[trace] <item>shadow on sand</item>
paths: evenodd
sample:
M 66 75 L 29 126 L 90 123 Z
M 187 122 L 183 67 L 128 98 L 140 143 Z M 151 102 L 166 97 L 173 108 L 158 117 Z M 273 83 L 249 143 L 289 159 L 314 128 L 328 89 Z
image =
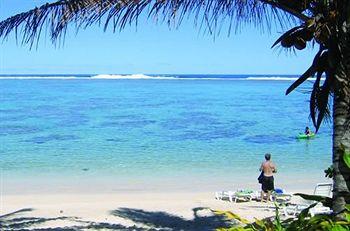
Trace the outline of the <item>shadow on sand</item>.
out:
M 31 212 L 35 210 L 31 208 L 24 208 L 26 209 L 22 209 L 0 216 L 0 230 L 33 230 L 29 228 L 32 227 L 30 226 L 44 224 L 45 222 L 57 220 L 71 219 L 70 217 L 66 217 L 44 218 L 28 216 L 25 216 L 25 213 Z
M 30 213 L 35 209 L 27 208 L 19 210 L 0 216 L 0 231 L 18 230 L 25 231 L 29 230 L 52 231 L 65 231 L 88 230 L 133 230 L 137 231 L 150 230 L 180 230 L 197 231 L 214 230 L 220 227 L 227 227 L 232 226 L 232 222 L 220 215 L 211 214 L 200 215 L 201 211 L 211 211 L 207 208 L 198 207 L 192 209 L 194 218 L 191 220 L 164 212 L 156 211 L 146 211 L 141 209 L 127 208 L 120 208 L 109 212 L 111 216 L 121 218 L 133 223 L 133 226 L 125 226 L 121 224 L 104 222 L 96 222 L 84 220 L 78 217 L 70 216 L 63 216 L 46 218 L 42 217 L 36 217 L 30 216 Z M 51 227 L 48 223 L 52 221 L 62 221 L 55 224 L 64 224 L 60 226 Z

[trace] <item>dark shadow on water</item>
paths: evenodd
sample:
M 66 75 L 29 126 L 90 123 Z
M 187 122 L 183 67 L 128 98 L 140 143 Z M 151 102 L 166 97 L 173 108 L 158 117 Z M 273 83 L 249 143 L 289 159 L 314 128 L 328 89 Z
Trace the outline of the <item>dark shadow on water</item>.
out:
M 128 129 L 138 128 L 142 128 L 148 125 L 154 124 L 158 121 L 154 120 L 144 119 L 139 120 L 135 120 L 129 119 L 130 120 L 112 121 L 104 122 L 99 125 L 99 128 L 113 127 L 117 128 Z
M 106 139 L 105 140 L 105 141 L 112 142 L 120 143 L 121 142 L 126 142 L 126 140 L 118 138 L 108 138 Z
M 199 231 L 214 230 L 218 228 L 225 228 L 232 227 L 232 221 L 228 221 L 224 216 L 211 214 L 201 215 L 201 211 L 209 211 L 208 208 L 197 207 L 192 209 L 194 218 L 190 220 L 183 218 L 183 217 L 159 211 L 146 211 L 141 209 L 129 208 L 121 208 L 111 211 L 110 215 L 125 219 L 133 222 L 136 225 L 130 226 L 125 226 L 120 224 L 104 222 L 96 222 L 83 220 L 79 217 L 67 216 L 62 216 L 46 218 L 30 216 L 28 213 L 32 212 L 35 209 L 27 208 L 23 209 L 0 216 L 0 223 L 1 231 L 20 230 L 60 231 L 93 230 L 124 230 L 128 231 L 159 230 L 170 230 Z M 58 221 L 56 220 L 67 221 L 70 226 L 65 225 L 61 227 L 47 228 L 39 228 L 40 226 L 45 227 L 45 222 Z
M 252 136 L 248 136 L 244 138 L 244 141 L 249 143 L 260 144 L 284 144 L 291 143 L 295 141 L 295 138 L 293 137 L 286 137 L 279 135 L 254 135 Z
M 37 136 L 30 139 L 22 140 L 25 142 L 27 142 L 37 144 L 41 144 L 53 141 L 70 141 L 79 139 L 80 137 L 73 135 L 65 135 L 55 134 L 51 134 L 47 136 Z
M 180 135 L 174 136 L 173 135 L 172 140 L 177 140 L 181 141 L 186 140 L 209 141 L 210 141 L 218 139 L 231 139 L 239 137 L 244 135 L 244 133 L 236 129 L 234 129 L 223 127 L 217 127 L 213 128 L 207 129 L 187 130 Z
M 16 135 L 29 134 L 36 133 L 42 131 L 42 129 L 38 128 L 38 127 L 26 125 L 14 124 L 2 124 L 0 127 L 0 136 L 12 135 Z

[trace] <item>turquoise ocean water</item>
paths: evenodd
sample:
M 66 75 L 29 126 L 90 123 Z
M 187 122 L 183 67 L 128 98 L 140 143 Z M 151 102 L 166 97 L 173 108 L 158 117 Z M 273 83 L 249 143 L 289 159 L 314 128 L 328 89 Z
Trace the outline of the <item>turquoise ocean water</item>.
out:
M 295 92 L 288 96 L 283 93 L 292 82 L 288 77 L 278 78 L 270 76 L 249 78 L 248 76 L 199 76 L 153 77 L 137 76 L 131 79 L 111 78 L 107 76 L 92 79 L 88 76 L 29 77 L 23 76 L 17 77 L 3 76 L 0 80 L 1 95 L 0 106 L 0 131 L 1 145 L 0 150 L 2 179 L 5 192 L 8 182 L 18 182 L 17 186 L 36 181 L 65 182 L 69 185 L 81 182 L 97 182 L 105 180 L 113 189 L 126 188 L 143 188 L 153 184 L 177 186 L 181 188 L 211 189 L 231 186 L 235 184 L 252 186 L 256 184 L 259 166 L 265 152 L 270 152 L 278 167 L 276 183 L 285 186 L 294 186 L 299 183 L 308 182 L 315 183 L 323 179 L 323 170 L 331 164 L 331 124 L 324 124 L 316 138 L 309 140 L 296 140 L 296 135 L 312 122 L 309 119 L 308 94 Z M 312 83 L 305 83 L 304 89 L 310 88 Z

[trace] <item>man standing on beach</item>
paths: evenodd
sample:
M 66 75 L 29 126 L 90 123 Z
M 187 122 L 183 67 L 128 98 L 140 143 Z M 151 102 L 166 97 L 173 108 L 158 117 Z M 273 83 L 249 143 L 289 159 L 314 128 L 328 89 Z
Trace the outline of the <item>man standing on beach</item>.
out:
M 262 185 L 261 198 L 261 202 L 263 202 L 265 192 L 267 195 L 267 201 L 271 200 L 270 199 L 271 193 L 274 189 L 274 180 L 273 173 L 276 173 L 277 171 L 275 164 L 271 161 L 271 155 L 270 153 L 266 153 L 265 156 L 265 161 L 261 164 L 260 171 L 264 172 L 263 173 Z

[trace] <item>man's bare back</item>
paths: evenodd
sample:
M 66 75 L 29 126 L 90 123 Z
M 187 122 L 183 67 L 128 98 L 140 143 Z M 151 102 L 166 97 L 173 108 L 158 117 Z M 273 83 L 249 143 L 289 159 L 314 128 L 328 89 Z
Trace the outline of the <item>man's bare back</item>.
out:
M 276 168 L 276 167 L 272 161 L 268 160 L 266 161 L 264 161 L 261 165 L 260 170 L 264 172 L 264 176 L 271 176 L 277 171 Z

